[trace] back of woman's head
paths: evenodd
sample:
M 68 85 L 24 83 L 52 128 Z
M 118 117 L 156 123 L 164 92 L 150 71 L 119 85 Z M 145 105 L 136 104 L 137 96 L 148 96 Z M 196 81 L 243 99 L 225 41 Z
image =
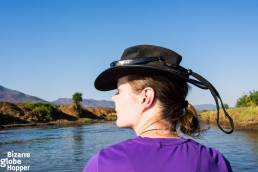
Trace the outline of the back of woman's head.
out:
M 193 106 L 189 104 L 185 99 L 188 93 L 188 87 L 187 83 L 174 78 L 169 78 L 162 76 L 154 75 L 150 76 L 146 75 L 128 75 L 127 79 L 130 84 L 135 92 L 141 92 L 144 88 L 149 87 L 153 88 L 155 92 L 155 96 L 160 103 L 161 107 L 161 118 L 169 122 L 171 126 L 169 127 L 175 131 L 179 128 L 182 133 L 193 137 L 196 137 L 200 135 L 201 127 L 200 121 L 196 112 Z

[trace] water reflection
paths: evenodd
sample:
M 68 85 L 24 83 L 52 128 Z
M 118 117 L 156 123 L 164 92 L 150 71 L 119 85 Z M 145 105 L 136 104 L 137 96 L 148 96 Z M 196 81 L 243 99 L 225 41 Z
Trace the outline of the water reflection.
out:
M 243 136 L 247 142 L 248 141 L 250 144 L 249 143 L 250 149 L 250 151 L 253 152 L 252 156 L 253 156 L 257 163 L 258 165 L 258 136 L 257 131 L 242 131 L 243 135 Z M 258 170 L 258 167 L 257 168 Z
M 84 150 L 83 145 L 84 135 L 84 131 L 82 126 L 78 126 L 80 127 L 76 127 L 72 129 L 72 136 L 73 140 L 72 147 L 73 156 L 75 160 L 76 161 L 80 161 L 81 157 L 81 156 L 83 153 L 83 148 Z
M 247 140 L 251 142 L 256 143 L 258 142 L 258 136 L 257 131 L 249 130 L 251 131 L 238 131 L 244 134 L 243 135 L 246 139 Z

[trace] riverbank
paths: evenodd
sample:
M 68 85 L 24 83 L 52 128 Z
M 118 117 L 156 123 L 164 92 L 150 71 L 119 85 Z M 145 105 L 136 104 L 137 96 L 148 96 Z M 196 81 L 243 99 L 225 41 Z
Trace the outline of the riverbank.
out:
M 43 122 L 45 123 L 39 122 L 33 122 L 21 124 L 12 124 L 0 125 L 0 129 L 12 128 L 27 127 L 33 127 L 50 126 L 69 126 L 77 126 L 85 124 L 101 123 L 102 122 L 112 121 L 114 120 L 100 119 L 96 119 L 84 118 L 80 118 L 80 119 L 73 121 L 63 120 L 59 120 L 51 122 Z
M 33 126 L 52 125 L 78 125 L 88 123 L 92 123 L 99 122 L 116 120 L 116 114 L 114 108 L 86 107 L 82 107 L 78 110 L 74 104 L 64 105 L 60 105 L 60 106 L 48 104 L 39 103 L 35 104 L 31 103 L 15 104 L 7 102 L 0 102 L 0 128 L 17 127 Z
M 234 123 L 235 129 L 246 130 L 258 130 L 258 107 L 247 107 L 243 108 L 233 108 L 227 109 L 227 111 L 234 121 Z M 208 111 L 204 112 L 200 112 L 200 114 L 201 118 L 204 123 L 208 123 L 212 125 L 216 125 L 218 123 L 216 122 L 217 116 L 217 111 Z M 223 111 L 221 109 L 220 111 L 220 120 L 222 125 L 230 126 L 229 125 L 227 118 L 225 116 Z

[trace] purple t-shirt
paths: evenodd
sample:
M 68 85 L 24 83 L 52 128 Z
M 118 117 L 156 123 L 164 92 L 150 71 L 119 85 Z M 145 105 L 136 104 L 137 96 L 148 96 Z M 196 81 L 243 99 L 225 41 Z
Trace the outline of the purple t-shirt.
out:
M 190 139 L 181 138 L 177 139 L 169 138 L 145 138 L 138 136 L 138 137 L 124 141 L 102 150 L 90 159 L 83 172 L 175 172 L 228 172 L 232 171 L 229 162 L 224 158 L 222 154 L 213 148 L 207 147 L 194 141 Z

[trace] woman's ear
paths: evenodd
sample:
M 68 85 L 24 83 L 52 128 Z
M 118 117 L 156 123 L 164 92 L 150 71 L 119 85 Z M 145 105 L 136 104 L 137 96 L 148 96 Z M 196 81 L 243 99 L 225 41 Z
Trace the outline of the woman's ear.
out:
M 146 88 L 142 90 L 140 97 L 141 105 L 142 106 L 144 110 L 149 108 L 153 105 L 155 98 L 155 93 L 154 89 L 150 87 L 146 87 Z

